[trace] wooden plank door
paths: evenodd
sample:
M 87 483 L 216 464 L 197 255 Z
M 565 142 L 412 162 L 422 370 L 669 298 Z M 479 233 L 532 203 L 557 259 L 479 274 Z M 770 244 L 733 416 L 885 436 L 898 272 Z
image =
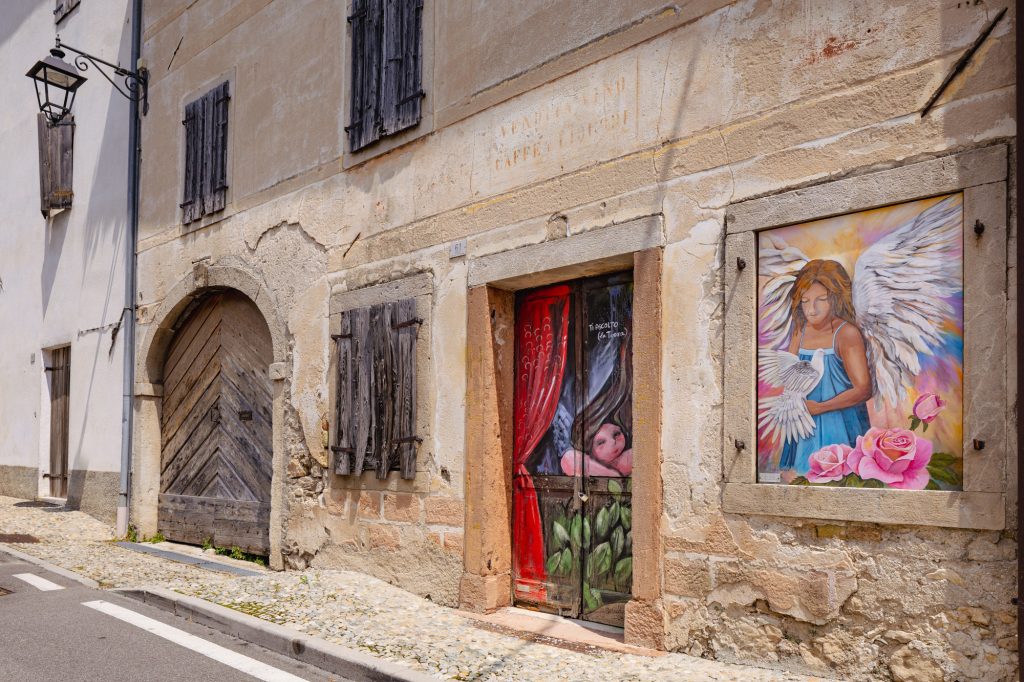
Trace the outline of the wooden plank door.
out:
M 50 483 L 50 497 L 66 498 L 68 486 L 69 414 L 70 367 L 70 346 L 51 350 L 50 366 L 48 370 L 50 383 L 50 462 L 49 471 L 46 475 Z
M 208 298 L 190 314 L 173 338 L 164 365 L 164 396 L 162 414 L 162 454 L 158 528 L 167 539 L 198 544 L 210 539 L 217 546 L 237 548 L 263 556 L 269 553 L 270 486 L 272 474 L 272 397 L 268 369 L 272 356 L 270 333 L 255 304 L 237 293 L 220 293 Z
M 632 461 L 632 275 L 628 272 L 590 278 L 521 293 L 516 300 L 515 469 L 513 477 L 513 577 L 515 602 L 532 608 L 622 627 L 625 605 L 632 593 L 631 476 Z

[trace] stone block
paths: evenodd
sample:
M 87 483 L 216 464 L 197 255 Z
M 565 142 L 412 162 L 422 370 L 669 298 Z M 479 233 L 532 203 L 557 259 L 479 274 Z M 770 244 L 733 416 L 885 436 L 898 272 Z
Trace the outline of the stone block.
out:
M 412 523 L 419 523 L 421 514 L 421 501 L 418 495 L 406 493 L 399 493 L 395 494 L 385 493 L 383 497 L 383 511 L 385 520 Z
M 922 652 L 915 649 L 910 646 L 903 646 L 895 651 L 889 660 L 889 666 L 893 679 L 897 682 L 941 682 L 945 679 L 941 667 Z
M 462 555 L 464 539 L 462 532 L 444 532 L 443 545 L 445 550 L 455 554 Z
M 626 603 L 625 610 L 624 637 L 627 644 L 654 649 L 664 649 L 665 639 L 667 628 L 667 615 L 660 601 L 648 601 L 632 600 Z
M 425 499 L 426 524 L 432 524 L 462 527 L 464 523 L 465 510 L 462 500 L 440 497 L 429 497 Z
M 507 606 L 511 604 L 511 579 L 509 574 L 503 574 L 484 576 L 468 573 L 464 573 L 460 582 L 460 592 L 459 603 L 461 608 L 477 612 L 489 612 Z
M 664 577 L 665 591 L 670 594 L 687 597 L 705 597 L 711 590 L 711 581 L 707 559 L 684 559 L 670 558 L 665 560 Z
M 398 549 L 401 545 L 401 540 L 400 535 L 397 529 L 391 526 L 375 525 L 370 525 L 367 529 L 367 541 L 370 549 Z
M 378 520 L 381 518 L 381 510 L 382 506 L 381 499 L 381 493 L 372 491 L 358 491 L 357 514 L 359 518 Z

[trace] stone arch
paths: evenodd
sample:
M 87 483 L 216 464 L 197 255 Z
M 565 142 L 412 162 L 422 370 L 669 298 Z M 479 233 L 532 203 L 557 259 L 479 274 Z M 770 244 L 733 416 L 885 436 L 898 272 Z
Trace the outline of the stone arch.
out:
M 159 385 L 162 381 L 162 365 L 164 356 L 178 325 L 197 302 L 214 291 L 221 289 L 233 289 L 248 297 L 259 309 L 271 333 L 274 363 L 284 363 L 287 356 L 287 346 L 286 333 L 272 296 L 263 282 L 248 270 L 230 264 L 217 264 L 204 267 L 197 267 L 187 276 L 179 280 L 163 299 L 152 320 L 136 355 L 136 383 Z
M 273 363 L 269 366 L 273 389 L 272 441 L 273 457 L 273 477 L 271 485 L 270 542 L 270 565 L 282 569 L 281 551 L 285 471 L 284 418 L 285 394 L 282 380 L 288 376 L 286 330 L 271 292 L 259 276 L 248 269 L 232 263 L 219 262 L 211 265 L 198 265 L 172 287 L 159 305 L 137 347 L 136 362 L 132 467 L 130 522 L 144 535 L 152 535 L 157 531 L 161 452 L 161 431 L 160 416 L 162 407 L 164 359 L 176 331 L 192 310 L 211 294 L 227 290 L 237 291 L 255 304 L 270 331 Z

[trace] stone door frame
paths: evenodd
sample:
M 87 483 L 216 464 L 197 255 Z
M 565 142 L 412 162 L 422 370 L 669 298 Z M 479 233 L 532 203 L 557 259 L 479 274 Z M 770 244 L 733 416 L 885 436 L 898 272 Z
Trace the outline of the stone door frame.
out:
M 161 432 L 160 417 L 163 393 L 163 367 L 165 356 L 178 326 L 200 300 L 217 291 L 233 290 L 250 299 L 259 310 L 270 331 L 273 361 L 268 370 L 272 384 L 272 432 L 273 468 L 269 535 L 270 549 L 269 563 L 272 568 L 282 569 L 283 510 L 286 455 L 284 427 L 285 381 L 289 376 L 286 330 L 269 289 L 258 275 L 236 265 L 224 263 L 203 264 L 195 264 L 192 272 L 178 281 L 166 295 L 141 333 L 135 361 L 136 365 L 130 520 L 141 535 L 146 536 L 156 533 L 161 457 Z
M 514 291 L 562 281 L 631 268 L 634 282 L 633 321 L 634 430 L 633 511 L 633 599 L 626 605 L 625 638 L 629 643 L 662 648 L 667 619 L 662 606 L 662 570 L 661 523 L 663 491 L 661 464 L 662 389 L 662 285 L 664 233 L 662 215 L 653 215 L 581 234 L 471 260 L 468 280 L 467 321 L 466 465 L 464 573 L 460 585 L 460 602 L 464 609 L 490 611 L 512 604 L 512 463 L 514 348 Z

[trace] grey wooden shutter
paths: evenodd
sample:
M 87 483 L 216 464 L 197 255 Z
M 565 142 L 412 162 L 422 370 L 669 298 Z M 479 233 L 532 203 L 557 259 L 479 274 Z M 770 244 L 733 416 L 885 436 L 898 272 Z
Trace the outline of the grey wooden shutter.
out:
M 394 366 L 395 374 L 393 400 L 394 413 L 393 424 L 393 442 L 402 479 L 414 479 L 416 470 L 416 457 L 417 447 L 421 440 L 416 434 L 417 423 L 416 414 L 416 347 L 419 328 L 422 321 L 416 317 L 415 299 L 405 299 L 394 304 L 392 308 L 392 330 Z
M 384 0 L 353 0 L 351 15 L 348 19 L 351 29 L 351 53 L 350 120 L 346 130 L 349 134 L 350 150 L 356 151 L 379 139 L 381 126 L 380 109 L 382 18 Z
M 227 176 L 227 156 L 229 83 L 225 81 L 198 99 L 187 104 L 183 124 L 185 128 L 185 169 L 183 187 L 182 222 L 187 224 L 200 218 L 205 214 L 223 210 L 226 204 Z
M 374 412 L 372 405 L 372 349 L 370 335 L 370 312 L 368 308 L 345 311 L 341 315 L 341 334 L 335 339 L 338 355 L 337 372 L 336 441 L 333 446 L 335 473 L 342 475 L 359 474 L 363 471 L 368 454 L 373 452 Z
M 52 125 L 45 114 L 39 112 L 37 119 L 39 154 L 40 204 L 42 215 L 48 217 L 51 211 L 71 207 L 73 200 L 73 153 L 75 125 L 73 116 L 69 115 L 56 125 Z
M 421 439 L 416 436 L 416 342 L 420 320 L 415 317 L 415 300 L 406 300 L 343 312 L 341 316 L 341 333 L 335 338 L 337 357 L 337 383 L 335 415 L 334 472 L 340 475 L 360 474 L 365 470 L 373 470 L 377 478 L 385 479 L 390 471 L 398 469 L 403 479 L 415 478 L 417 446 Z
M 394 413 L 393 396 L 394 374 L 394 355 L 392 347 L 392 304 L 380 304 L 370 307 L 370 317 L 373 364 L 373 408 L 375 413 L 374 426 L 374 439 L 375 449 L 372 463 L 378 479 L 385 479 L 391 467 Z
M 202 106 L 202 98 L 186 105 L 183 123 L 185 130 L 185 163 L 183 188 L 182 215 L 182 222 L 187 225 L 202 216 L 202 177 L 200 165 Z
M 54 11 L 55 18 L 55 22 L 58 23 L 76 7 L 80 4 L 80 0 L 56 0 L 56 3 Z
M 416 125 L 421 120 L 421 101 L 424 95 L 421 76 L 422 48 L 422 0 L 384 0 L 383 60 L 384 66 L 381 109 L 384 134 L 391 134 Z
M 207 156 L 205 184 L 207 188 L 207 213 L 223 210 L 226 204 L 227 176 L 227 131 L 228 121 L 229 83 L 226 81 L 206 95 L 207 125 L 207 141 L 205 148 Z

